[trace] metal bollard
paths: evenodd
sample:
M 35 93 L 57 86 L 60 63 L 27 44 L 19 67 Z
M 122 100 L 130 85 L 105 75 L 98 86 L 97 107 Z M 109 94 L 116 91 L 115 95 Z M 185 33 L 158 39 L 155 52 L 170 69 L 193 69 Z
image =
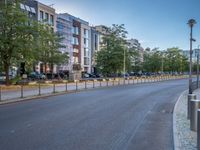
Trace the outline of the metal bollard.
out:
M 93 79 L 93 88 L 95 88 L 95 81 Z
M 85 79 L 85 89 L 87 89 L 87 83 Z
M 191 114 L 190 116 L 191 110 L 190 111 L 191 106 L 190 108 L 190 102 L 192 99 L 196 99 L 196 95 L 194 94 L 188 94 L 187 109 L 188 107 L 187 112 L 187 119 L 190 119 Z
M 200 150 L 200 109 L 198 109 L 197 114 L 198 114 L 197 125 L 197 150 Z
M 76 80 L 76 91 L 78 91 L 78 82 Z
M 39 88 L 38 94 L 40 97 L 41 93 L 41 86 L 39 82 L 38 86 Z
M 102 84 L 100 79 L 100 87 L 102 87 Z
M 23 95 L 23 85 L 21 85 L 21 98 L 25 97 Z
M 118 80 L 118 85 L 120 85 L 120 77 Z
M 114 87 L 114 78 L 113 80 L 113 84 L 112 84 Z
M 108 79 L 106 79 L 107 83 L 107 87 L 108 85 Z
M 2 99 L 2 87 L 0 85 L 0 102 Z
M 197 131 L 197 125 L 198 113 L 197 112 L 200 107 L 200 100 L 193 100 L 193 98 L 190 102 L 191 109 L 190 118 L 190 129 L 193 131 Z
M 65 88 L 67 89 L 65 89 L 67 93 L 68 89 L 68 83 L 66 81 L 66 83 Z
M 55 82 L 53 85 L 53 93 L 56 93 L 55 86 Z

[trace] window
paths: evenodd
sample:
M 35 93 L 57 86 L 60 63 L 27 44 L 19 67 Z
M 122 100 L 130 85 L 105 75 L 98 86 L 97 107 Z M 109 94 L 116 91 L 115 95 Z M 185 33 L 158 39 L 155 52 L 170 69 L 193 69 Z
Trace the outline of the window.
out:
M 79 53 L 79 50 L 75 48 L 74 47 L 74 51 L 75 53 Z
M 49 14 L 47 13 L 45 13 L 45 21 L 48 22 L 49 22 Z
M 44 19 L 44 12 L 42 11 L 40 11 L 40 21 L 43 21 Z
M 25 10 L 25 8 L 24 4 L 20 4 L 20 8 L 23 10 Z
M 30 12 L 31 12 L 31 10 L 29 6 L 25 5 L 26 10 Z
M 52 15 L 50 15 L 50 25 L 54 26 L 54 16 Z
M 88 39 L 84 38 L 84 46 L 87 47 L 89 46 L 89 42 Z
M 84 65 L 89 65 L 89 58 L 85 57 L 84 58 Z
M 88 30 L 86 29 L 84 29 L 84 35 L 87 39 L 88 37 Z
M 85 57 L 89 57 L 89 49 L 88 48 L 84 48 L 84 55 Z
M 80 45 L 79 44 L 78 38 L 74 37 L 73 36 L 72 43 L 72 44 L 76 45 Z
M 30 6 L 31 12 L 35 14 L 36 13 L 35 8 L 31 7 Z
M 98 41 L 98 37 L 96 33 L 95 35 L 95 50 L 99 49 L 97 47 Z
M 77 27 L 73 27 L 73 34 L 79 35 L 79 28 Z

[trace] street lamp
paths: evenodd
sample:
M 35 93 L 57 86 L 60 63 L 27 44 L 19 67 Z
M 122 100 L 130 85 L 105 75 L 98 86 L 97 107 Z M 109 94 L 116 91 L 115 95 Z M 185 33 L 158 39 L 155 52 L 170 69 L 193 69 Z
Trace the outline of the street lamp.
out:
M 197 58 L 197 88 L 199 88 L 199 55 L 200 45 L 198 45 L 198 49 L 196 50 Z
M 193 39 L 192 35 L 193 31 L 193 27 L 196 23 L 197 22 L 193 19 L 190 19 L 187 24 L 189 25 L 190 29 L 190 58 L 189 73 L 189 94 L 192 94 L 192 52 L 193 54 L 192 49 L 192 42 L 196 40 L 194 39 Z
M 124 79 L 125 81 L 126 73 L 126 59 L 125 54 L 126 56 L 125 49 L 124 47 L 124 60 L 123 67 L 124 75 Z

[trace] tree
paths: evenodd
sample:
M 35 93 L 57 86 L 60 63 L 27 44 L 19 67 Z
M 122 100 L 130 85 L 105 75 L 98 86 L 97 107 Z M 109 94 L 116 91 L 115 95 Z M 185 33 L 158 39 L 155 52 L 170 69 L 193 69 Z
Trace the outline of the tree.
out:
M 166 52 L 165 65 L 165 70 L 169 72 L 181 72 L 186 71 L 188 67 L 187 58 L 182 54 L 180 49 L 176 47 L 172 47 L 174 48 L 168 48 Z
M 123 72 L 124 56 L 124 54 L 125 52 L 126 68 L 130 61 L 130 59 L 128 59 L 129 53 L 126 46 L 126 40 L 125 40 L 127 32 L 124 27 L 124 25 L 113 25 L 112 27 L 108 28 L 108 33 L 107 35 L 103 37 L 103 42 L 105 46 L 98 52 L 97 53 L 96 59 L 97 61 L 97 69 L 106 76 Z
M 53 70 L 53 66 L 56 65 L 67 64 L 68 62 L 68 57 L 69 59 L 68 53 L 63 53 L 58 50 L 61 48 L 65 48 L 65 46 L 61 44 L 63 39 L 62 35 L 57 34 L 52 31 L 51 27 L 45 24 L 38 23 L 38 33 L 39 33 L 37 38 L 38 48 L 37 46 L 38 51 L 36 55 L 35 54 L 37 62 L 37 63 L 40 62 L 44 63 L 45 69 L 45 75 L 47 72 L 47 65 L 49 65 L 51 66 L 51 70 Z
M 157 72 L 161 71 L 162 67 L 162 54 L 161 50 L 160 52 L 158 48 L 154 48 L 154 49 L 150 51 L 146 51 L 144 54 L 144 60 L 143 67 L 144 71 L 151 72 Z
M 27 14 L 20 9 L 20 0 L 16 0 L 14 4 L 13 1 L 7 1 L 7 4 L 5 4 L 1 5 L 0 20 L 0 57 L 2 62 L 3 68 L 6 74 L 6 83 L 8 86 L 9 82 L 9 69 L 11 65 L 14 61 L 24 59 L 23 57 L 27 54 L 28 55 L 32 53 L 29 53 L 32 48 L 33 34 L 33 26 L 29 24 L 31 24 L 31 20 L 28 19 Z

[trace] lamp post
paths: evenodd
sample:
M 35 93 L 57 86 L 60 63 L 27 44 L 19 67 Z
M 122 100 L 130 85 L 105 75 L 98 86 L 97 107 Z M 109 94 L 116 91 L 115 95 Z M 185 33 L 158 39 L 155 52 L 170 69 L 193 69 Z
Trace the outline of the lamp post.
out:
M 199 88 L 199 52 L 200 48 L 199 50 L 200 46 L 199 44 L 198 47 L 198 48 L 196 52 L 197 52 L 197 88 Z
M 126 75 L 126 59 L 125 54 L 126 56 L 125 49 L 124 47 L 124 62 L 123 67 L 124 77 L 124 81 L 126 76 L 125 73 Z
M 190 19 L 187 24 L 189 25 L 190 29 L 190 57 L 189 72 L 189 94 L 192 94 L 192 52 L 193 54 L 192 49 L 192 42 L 195 41 L 192 36 L 193 31 L 193 27 L 195 23 L 196 25 L 196 21 L 194 19 Z

